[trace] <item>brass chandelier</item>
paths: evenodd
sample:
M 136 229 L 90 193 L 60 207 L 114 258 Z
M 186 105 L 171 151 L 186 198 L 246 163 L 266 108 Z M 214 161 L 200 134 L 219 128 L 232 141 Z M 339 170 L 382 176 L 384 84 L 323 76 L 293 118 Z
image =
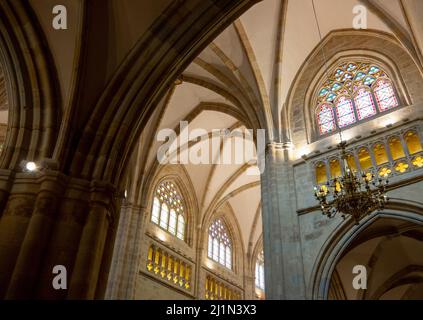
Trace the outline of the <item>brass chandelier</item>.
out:
M 361 174 L 351 169 L 347 161 L 346 142 L 341 140 L 339 147 L 341 151 L 341 162 L 344 170 L 342 176 L 332 179 L 325 184 L 319 187 L 315 187 L 315 198 L 319 201 L 322 213 L 332 219 L 339 212 L 344 219 L 350 215 L 354 220 L 357 225 L 361 218 L 375 211 L 379 211 L 383 210 L 388 200 L 386 193 L 386 188 L 389 182 L 387 176 L 383 177 L 377 177 L 371 172 Z

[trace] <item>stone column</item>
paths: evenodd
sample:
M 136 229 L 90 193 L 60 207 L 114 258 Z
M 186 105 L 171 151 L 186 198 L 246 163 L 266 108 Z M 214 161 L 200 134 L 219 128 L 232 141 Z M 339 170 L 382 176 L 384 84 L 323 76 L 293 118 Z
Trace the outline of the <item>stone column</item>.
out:
M 34 287 L 38 278 L 42 263 L 43 255 L 47 247 L 49 238 L 54 220 L 54 213 L 57 209 L 58 198 L 63 191 L 65 186 L 66 180 L 62 175 L 55 172 L 45 172 L 38 180 L 40 187 L 35 202 L 35 207 L 29 222 L 24 239 L 20 248 L 19 254 L 9 286 L 6 299 L 28 299 L 32 297 L 34 293 Z
M 290 153 L 290 144 L 270 143 L 266 151 L 266 166 L 261 178 L 262 204 L 263 216 L 265 271 L 266 299 L 306 299 L 304 273 L 299 226 L 299 220 L 296 211 L 295 185 L 293 168 L 289 161 Z
M 104 288 L 99 283 L 107 278 L 110 260 L 110 251 L 114 238 L 114 225 L 116 200 L 113 186 L 103 182 L 92 182 L 70 178 L 57 171 L 44 168 L 32 173 L 15 173 L 10 184 L 10 190 L 5 189 L 3 193 L 7 195 L 4 211 L 0 217 L 0 298 L 13 299 L 70 299 L 82 299 L 103 298 Z M 56 290 L 52 284 L 54 278 L 53 267 L 62 264 L 66 269 L 67 288 Z M 0 178 L 0 188 L 4 187 L 1 181 L 6 180 Z
M 75 265 L 73 270 L 69 289 L 68 298 L 73 299 L 94 299 L 96 292 L 100 270 L 104 252 L 105 243 L 107 238 L 107 234 L 113 214 L 113 205 L 111 202 L 113 191 L 113 187 L 105 183 L 94 181 L 91 185 L 91 191 L 90 208 L 86 222 L 83 229 L 76 258 Z
M 112 261 L 112 271 L 108 280 L 108 287 L 106 297 L 108 299 L 133 299 L 137 274 L 139 269 L 141 244 L 141 238 L 144 234 L 144 223 L 146 213 L 146 209 L 125 202 L 121 209 L 121 219 L 114 249 Z
M 78 180 L 70 180 L 65 191 L 60 200 L 60 206 L 55 216 L 54 227 L 50 236 L 48 246 L 43 256 L 43 267 L 40 273 L 35 297 L 42 299 L 66 299 L 70 289 L 70 281 L 76 258 L 78 254 L 79 246 L 84 226 L 88 222 L 89 203 L 90 197 L 88 181 Z M 55 265 L 63 265 L 67 271 L 67 280 L 68 290 L 55 290 L 52 286 L 52 281 L 54 277 L 52 271 Z
M 124 255 L 129 222 L 130 222 L 128 211 L 130 210 L 130 206 L 125 199 L 120 210 L 120 215 L 118 228 L 115 241 L 110 269 L 109 277 L 107 281 L 107 287 L 105 297 L 107 299 L 116 299 L 120 283 L 120 277 L 124 261 Z
M 247 300 L 254 300 L 255 298 L 255 275 L 251 275 L 250 272 L 247 271 L 247 273 L 244 277 L 244 299 Z
M 128 231 L 126 235 L 124 251 L 121 253 L 124 259 L 122 265 L 121 272 L 118 276 L 120 280 L 116 299 L 117 298 L 122 299 L 133 299 L 137 273 L 138 275 L 141 245 L 141 238 L 144 234 L 144 221 L 146 209 L 132 206 L 129 211 L 130 213 L 129 218 Z
M 8 189 L 4 190 L 7 199 L 4 210 L 0 218 L 0 299 L 5 299 L 10 281 L 14 272 L 14 268 L 19 255 L 20 249 L 26 234 L 33 210 L 35 201 L 36 185 L 32 183 L 31 177 L 27 177 L 23 174 L 19 174 L 21 175 L 16 179 L 14 184 L 10 188 L 10 195 Z

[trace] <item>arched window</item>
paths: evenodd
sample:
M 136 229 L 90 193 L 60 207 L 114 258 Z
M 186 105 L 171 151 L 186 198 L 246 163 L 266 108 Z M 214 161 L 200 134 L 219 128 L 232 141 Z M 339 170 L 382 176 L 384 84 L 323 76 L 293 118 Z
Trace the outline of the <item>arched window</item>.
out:
M 423 150 L 418 133 L 416 131 L 412 130 L 409 131 L 404 134 L 404 139 L 405 141 L 410 155 L 416 154 L 417 153 L 423 151 Z
M 357 112 L 358 120 L 362 120 L 366 118 L 370 117 L 376 114 L 376 110 L 370 90 L 366 87 L 362 87 L 357 90 L 354 100 L 357 110 Z
M 351 99 L 346 96 L 342 96 L 337 99 L 337 100 L 335 104 L 336 112 L 338 123 L 338 127 L 341 128 L 345 127 L 352 124 L 356 122 L 356 118 L 355 116 L 353 104 Z
M 230 238 L 225 225 L 221 219 L 217 219 L 209 226 L 208 243 L 208 257 L 220 264 L 228 268 L 228 269 L 232 269 L 232 242 Z
M 373 167 L 373 165 L 370 153 L 368 149 L 364 147 L 363 147 L 358 150 L 358 160 L 359 158 L 360 167 L 363 173 L 368 171 L 369 169 Z
M 373 86 L 373 89 L 379 109 L 380 112 L 383 112 L 392 108 L 394 108 L 398 106 L 398 101 L 395 95 L 391 81 L 390 81 L 386 79 L 378 79 Z
M 338 128 L 343 128 L 399 106 L 399 103 L 392 83 L 385 72 L 379 67 L 368 63 L 358 62 L 350 62 L 338 66 L 328 77 L 318 93 L 316 119 L 319 129 L 320 135 L 324 135 L 334 131 Z
M 326 166 L 325 162 L 320 161 L 322 162 L 317 163 L 315 167 L 316 173 L 316 180 L 317 184 L 321 184 L 326 183 L 328 179 L 327 178 Z
M 151 214 L 151 221 L 173 235 L 182 240 L 185 240 L 185 231 L 186 225 L 184 213 L 185 212 L 183 199 L 176 187 L 175 184 L 169 181 L 164 181 L 157 188 L 154 196 Z
M 378 165 L 378 166 L 389 162 L 389 159 L 386 150 L 385 145 L 382 143 L 376 143 L 373 147 L 374 156 L 375 156 L 376 165 Z
M 255 269 L 255 285 L 257 289 L 264 291 L 265 287 L 264 274 L 264 255 L 262 250 L 259 255 L 257 257 Z
M 402 146 L 400 138 L 396 136 L 392 137 L 391 137 L 388 142 L 389 143 L 389 147 L 393 160 L 397 160 L 405 157 L 405 153 Z
M 335 158 L 334 158 L 329 161 L 330 166 L 330 175 L 331 179 L 334 179 L 341 176 L 342 174 L 341 169 L 341 165 L 339 159 Z
M 354 155 L 349 153 L 346 156 L 347 163 L 349 167 L 353 172 L 357 172 L 357 166 Z
M 321 134 L 325 134 L 335 130 L 336 129 L 335 116 L 334 118 L 333 108 L 332 104 L 327 103 L 323 103 L 325 104 L 320 105 L 318 109 L 317 116 L 319 125 L 319 129 Z

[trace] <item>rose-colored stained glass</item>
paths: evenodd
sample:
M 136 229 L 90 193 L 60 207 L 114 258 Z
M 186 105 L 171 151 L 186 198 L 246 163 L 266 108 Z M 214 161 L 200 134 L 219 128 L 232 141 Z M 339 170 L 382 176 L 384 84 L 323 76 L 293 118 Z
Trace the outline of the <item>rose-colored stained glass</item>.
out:
M 337 115 L 338 125 L 340 128 L 345 127 L 351 124 L 356 122 L 353 106 L 351 99 L 348 98 L 344 96 L 341 96 L 337 101 L 335 107 L 336 105 L 336 113 Z
M 362 120 L 375 115 L 376 114 L 376 110 L 374 102 L 371 93 L 368 89 L 364 88 L 360 88 L 357 92 L 355 96 L 354 100 L 356 107 L 357 112 L 358 120 Z
M 336 128 L 334 116 L 333 108 L 331 104 L 325 103 L 320 106 L 318 110 L 318 116 L 317 114 L 320 134 L 325 134 L 331 132 Z
M 385 111 L 396 107 L 399 105 L 393 89 L 392 85 L 390 81 L 386 79 L 379 79 L 375 84 L 373 87 L 374 93 L 379 109 L 380 113 Z

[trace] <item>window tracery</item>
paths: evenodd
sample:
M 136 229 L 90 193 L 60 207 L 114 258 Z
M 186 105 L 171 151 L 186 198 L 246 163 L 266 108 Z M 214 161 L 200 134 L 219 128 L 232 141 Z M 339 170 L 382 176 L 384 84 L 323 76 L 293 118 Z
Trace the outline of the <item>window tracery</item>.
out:
M 358 62 L 342 63 L 327 79 L 318 92 L 317 102 L 316 117 L 320 135 L 324 135 L 337 130 L 339 128 L 344 128 L 366 119 L 377 115 L 399 106 L 399 104 L 392 82 L 384 71 L 380 67 L 368 63 Z

